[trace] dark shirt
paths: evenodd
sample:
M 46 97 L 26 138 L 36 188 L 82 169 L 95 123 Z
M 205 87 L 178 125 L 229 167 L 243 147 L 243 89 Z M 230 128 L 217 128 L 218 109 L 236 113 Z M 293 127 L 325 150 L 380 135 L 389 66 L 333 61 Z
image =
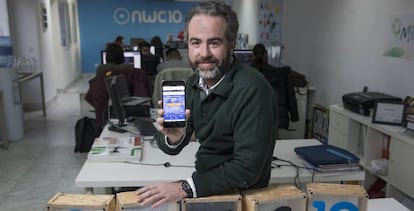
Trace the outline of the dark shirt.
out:
M 141 69 L 145 71 L 149 77 L 154 78 L 157 73 L 156 67 L 157 69 L 157 67 L 160 62 L 159 57 L 152 55 L 141 55 Z
M 169 154 L 178 154 L 189 141 L 191 134 L 195 133 L 195 137 L 200 141 L 200 146 L 196 156 L 196 171 L 192 176 L 198 197 L 229 193 L 246 189 L 266 187 L 270 179 L 272 155 L 274 148 L 277 130 L 277 103 L 271 87 L 264 77 L 256 70 L 248 66 L 244 66 L 236 60 L 223 80 L 209 95 L 205 96 L 198 84 L 200 78 L 196 73 L 188 80 L 186 93 L 187 107 L 192 111 L 187 124 L 186 139 L 175 149 L 171 149 L 166 145 L 163 134 L 159 133 L 157 139 L 160 149 Z

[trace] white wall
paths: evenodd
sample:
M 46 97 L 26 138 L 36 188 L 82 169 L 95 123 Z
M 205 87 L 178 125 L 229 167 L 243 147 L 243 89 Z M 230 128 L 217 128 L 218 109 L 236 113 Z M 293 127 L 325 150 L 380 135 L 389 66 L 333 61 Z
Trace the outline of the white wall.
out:
M 63 89 L 70 85 L 71 82 L 78 77 L 80 73 L 79 52 L 79 42 L 68 47 L 61 46 L 60 43 L 59 19 L 57 5 L 58 0 L 8 0 L 9 8 L 10 28 L 14 51 L 15 56 L 33 57 L 38 61 L 37 70 L 43 72 L 45 93 L 46 102 L 50 100 L 56 95 L 58 89 Z M 32 107 L 41 108 L 39 79 L 36 79 L 29 82 L 23 86 L 23 103 Z M 41 14 L 41 2 L 43 2 L 47 11 L 48 23 L 48 27 L 46 31 L 42 31 Z M 68 2 L 78 3 L 76 0 L 72 0 Z
M 239 33 L 246 34 L 248 34 L 248 43 L 250 47 L 253 47 L 258 41 L 257 30 L 258 16 L 257 14 L 258 0 L 238 0 L 232 2 L 232 9 L 237 12 L 239 21 Z
M 10 34 L 9 25 L 8 21 L 9 21 L 8 17 L 7 4 L 6 0 L 0 0 L 0 36 L 9 36 Z
M 316 89 L 314 101 L 325 105 L 341 103 L 341 96 L 346 93 L 362 90 L 363 86 L 368 86 L 369 90 L 382 92 L 401 97 L 414 94 L 414 88 L 412 80 L 414 79 L 414 61 L 386 57 L 382 56 L 386 47 L 387 21 L 387 15 L 396 13 L 409 12 L 414 12 L 414 1 L 408 0 L 317 0 L 310 1 L 290 0 L 284 2 L 283 15 L 283 42 L 286 48 L 284 53 L 285 63 L 291 65 L 293 69 L 306 74 L 309 81 Z

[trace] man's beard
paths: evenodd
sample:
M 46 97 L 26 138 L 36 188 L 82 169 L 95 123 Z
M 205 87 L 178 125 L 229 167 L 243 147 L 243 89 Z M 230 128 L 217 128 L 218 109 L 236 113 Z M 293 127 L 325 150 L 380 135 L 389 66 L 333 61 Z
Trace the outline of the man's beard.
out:
M 224 74 L 224 71 L 216 64 L 213 69 L 208 69 L 208 70 L 200 68 L 201 67 L 196 67 L 195 69 L 199 74 L 200 77 L 205 80 L 212 80 L 221 78 Z
M 194 62 L 190 63 L 195 71 L 198 72 L 200 77 L 204 80 L 217 80 L 221 78 L 229 68 L 231 59 L 231 54 L 228 54 L 221 64 L 220 65 L 219 60 L 212 56 L 205 58 L 199 59 Z M 199 67 L 198 64 L 203 63 L 205 62 L 209 62 L 214 64 L 213 68 L 204 69 Z

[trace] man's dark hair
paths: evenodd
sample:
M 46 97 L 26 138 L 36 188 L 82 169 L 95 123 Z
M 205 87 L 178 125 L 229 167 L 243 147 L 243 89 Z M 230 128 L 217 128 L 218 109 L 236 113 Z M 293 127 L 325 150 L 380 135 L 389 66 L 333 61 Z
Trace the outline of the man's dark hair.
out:
M 203 2 L 193 7 L 189 12 L 186 18 L 185 23 L 185 30 L 188 35 L 188 24 L 195 15 L 203 14 L 211 16 L 215 16 L 222 17 L 226 20 L 227 25 L 226 32 L 226 37 L 229 43 L 233 48 L 236 44 L 236 40 L 238 31 L 239 24 L 237 14 L 232 10 L 230 6 L 217 2 L 210 1 L 206 2 Z
M 179 59 L 181 60 L 182 58 L 180 53 L 178 49 L 176 48 L 169 48 L 168 50 L 167 48 L 166 54 L 167 60 L 170 59 Z
M 260 44 L 256 44 L 253 48 L 254 60 L 255 63 L 266 63 L 266 54 L 267 52 L 265 46 L 263 44 L 259 43 Z
M 115 40 L 115 42 L 119 42 L 119 43 L 123 42 L 124 38 L 123 36 L 117 36 Z
M 106 46 L 106 59 L 107 63 L 118 64 L 120 64 L 124 63 L 124 56 L 122 47 L 116 44 L 110 43 Z

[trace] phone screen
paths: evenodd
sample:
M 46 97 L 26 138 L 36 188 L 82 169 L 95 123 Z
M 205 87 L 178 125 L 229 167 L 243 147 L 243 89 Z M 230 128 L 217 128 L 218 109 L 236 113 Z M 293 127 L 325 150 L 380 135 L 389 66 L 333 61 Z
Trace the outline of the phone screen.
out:
M 185 81 L 163 81 L 162 84 L 163 110 L 164 108 L 164 128 L 173 127 L 184 127 L 185 125 Z

